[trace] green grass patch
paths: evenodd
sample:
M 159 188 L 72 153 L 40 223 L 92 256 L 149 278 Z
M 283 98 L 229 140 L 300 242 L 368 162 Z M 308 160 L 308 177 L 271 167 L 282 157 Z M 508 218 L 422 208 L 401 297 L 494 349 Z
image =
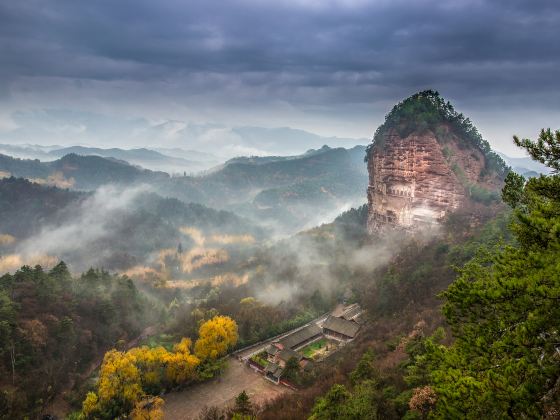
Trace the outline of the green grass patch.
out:
M 326 346 L 327 342 L 327 338 L 324 338 L 312 343 L 304 348 L 302 351 L 303 355 L 308 358 L 312 358 L 312 357 L 317 351 Z
M 252 361 L 262 366 L 262 367 L 266 367 L 268 364 L 267 356 L 266 352 L 261 352 L 261 353 L 254 355 L 251 358 Z

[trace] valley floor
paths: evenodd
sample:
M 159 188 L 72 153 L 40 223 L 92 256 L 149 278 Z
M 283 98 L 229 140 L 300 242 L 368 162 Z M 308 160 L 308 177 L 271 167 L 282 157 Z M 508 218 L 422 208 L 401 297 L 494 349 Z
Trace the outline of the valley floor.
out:
M 225 407 L 233 403 L 238 394 L 245 390 L 254 404 L 263 404 L 278 397 L 283 394 L 293 392 L 286 387 L 275 385 L 243 363 L 231 357 L 222 375 L 209 381 L 191 386 L 182 391 L 165 395 L 164 418 L 170 420 L 196 419 L 205 406 L 214 406 Z

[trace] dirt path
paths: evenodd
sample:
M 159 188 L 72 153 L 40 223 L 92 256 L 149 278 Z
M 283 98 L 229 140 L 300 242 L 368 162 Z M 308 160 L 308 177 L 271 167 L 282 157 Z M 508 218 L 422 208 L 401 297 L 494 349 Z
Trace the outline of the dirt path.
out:
M 233 403 L 237 395 L 244 390 L 248 393 L 252 402 L 258 404 L 274 399 L 285 393 L 294 392 L 285 387 L 273 384 L 244 364 L 230 357 L 226 368 L 221 376 L 212 380 L 189 387 L 182 391 L 168 394 L 164 397 L 165 401 L 164 411 L 166 420 L 179 420 L 196 419 L 202 409 L 206 406 L 214 406 L 225 407 Z

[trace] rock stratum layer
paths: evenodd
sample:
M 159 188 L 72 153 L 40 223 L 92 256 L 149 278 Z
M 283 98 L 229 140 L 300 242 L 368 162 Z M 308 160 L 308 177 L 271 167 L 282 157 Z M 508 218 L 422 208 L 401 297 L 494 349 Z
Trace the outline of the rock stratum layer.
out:
M 496 161 L 499 171 L 490 169 L 488 160 L 495 159 L 495 154 L 488 147 L 486 155 L 484 149 L 461 137 L 462 131 L 456 129 L 457 123 L 449 124 L 443 117 L 429 126 L 421 122 L 393 118 L 391 114 L 401 112 L 399 107 L 408 106 L 406 101 L 414 101 L 412 106 L 418 106 L 417 101 L 427 102 L 428 111 L 424 110 L 426 103 L 421 103 L 423 112 L 441 112 L 436 106 L 448 107 L 452 110 L 451 105 L 441 102 L 437 93 L 429 91 L 427 97 L 425 92 L 416 95 L 397 105 L 377 132 L 372 145 L 368 148 L 367 157 L 369 175 L 368 198 L 368 231 L 373 233 L 389 227 L 413 230 L 436 224 L 449 213 L 457 209 L 477 195 L 486 199 L 496 196 L 506 168 L 502 161 Z M 483 146 L 488 145 L 480 138 Z M 403 113 L 409 118 L 410 112 Z M 474 128 L 473 133 L 479 136 Z

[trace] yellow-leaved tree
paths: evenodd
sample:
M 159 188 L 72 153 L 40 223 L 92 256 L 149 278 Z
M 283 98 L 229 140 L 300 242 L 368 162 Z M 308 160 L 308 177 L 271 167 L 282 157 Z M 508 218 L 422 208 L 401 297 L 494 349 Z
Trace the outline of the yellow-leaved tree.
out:
M 199 358 L 190 353 L 192 343 L 190 339 L 186 338 L 183 338 L 180 343 L 176 344 L 173 349 L 173 353 L 169 353 L 166 360 L 166 376 L 168 381 L 178 384 L 188 381 L 194 377 L 196 368 L 200 363 Z
M 90 418 L 91 417 L 95 414 L 98 408 L 98 397 L 96 393 L 94 392 L 88 392 L 86 397 L 82 404 L 82 413 L 86 418 Z
M 101 367 L 98 386 L 98 403 L 104 405 L 110 402 L 124 408 L 126 410 L 130 410 L 139 398 L 144 394 L 140 382 L 140 372 L 136 364 L 136 360 L 133 354 L 129 352 L 121 352 L 112 350 L 106 353 Z
M 199 331 L 199 337 L 195 344 L 195 353 L 201 360 L 215 359 L 226 354 L 227 350 L 236 344 L 238 337 L 238 331 L 236 322 L 228 316 L 216 316 L 201 325 Z
M 194 355 L 190 353 L 191 339 L 183 338 L 181 342 L 175 345 L 171 353 L 163 347 L 150 348 L 145 346 L 132 349 L 126 352 L 112 350 L 106 353 L 100 372 L 97 388 L 97 393 L 89 392 L 82 406 L 82 413 L 85 418 L 112 418 L 116 416 L 129 413 L 134 408 L 135 418 L 157 419 L 162 405 L 148 395 L 157 395 L 164 387 L 182 383 L 196 378 L 196 367 L 200 364 L 200 360 Z M 145 410 L 156 405 L 159 410 Z
M 147 397 L 137 402 L 130 416 L 132 420 L 163 420 L 164 412 L 163 413 L 164 400 L 159 397 Z
M 142 389 L 149 394 L 157 394 L 164 380 L 164 365 L 169 353 L 165 348 L 161 347 L 150 348 L 145 346 L 130 349 L 128 353 L 134 358 L 136 367 L 139 369 Z
M 109 419 L 131 415 L 133 419 L 158 420 L 162 418 L 163 399 L 153 396 L 159 394 L 163 389 L 195 379 L 211 377 L 215 372 L 208 369 L 209 363 L 204 364 L 206 371 L 202 374 L 198 368 L 202 361 L 212 361 L 225 354 L 229 348 L 236 344 L 238 336 L 236 322 L 227 316 L 216 316 L 203 323 L 199 330 L 199 338 L 195 345 L 195 354 L 191 354 L 192 340 L 184 338 L 169 351 L 163 347 L 150 348 L 146 346 L 134 348 L 125 352 L 114 350 L 106 352 L 100 371 L 96 392 L 89 392 L 82 406 L 81 418 Z

